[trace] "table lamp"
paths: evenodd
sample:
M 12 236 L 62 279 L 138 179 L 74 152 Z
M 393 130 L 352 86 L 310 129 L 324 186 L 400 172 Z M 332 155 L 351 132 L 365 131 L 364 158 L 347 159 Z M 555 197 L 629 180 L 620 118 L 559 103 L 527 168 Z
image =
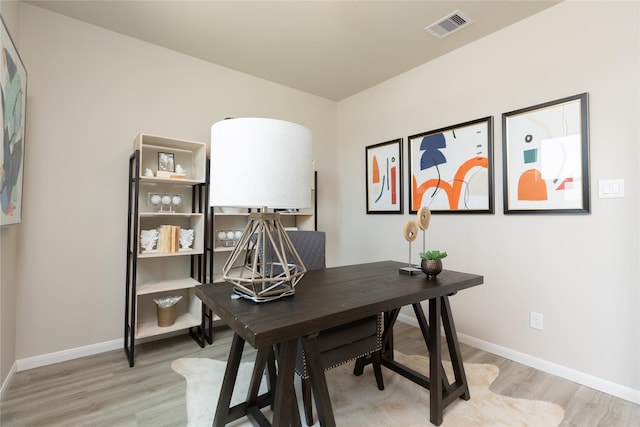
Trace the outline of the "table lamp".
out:
M 264 302 L 294 294 L 296 285 L 306 272 L 306 268 L 286 232 L 280 220 L 280 214 L 272 209 L 291 209 L 308 208 L 311 204 L 311 156 L 312 136 L 310 130 L 297 124 L 281 120 L 262 118 L 232 118 L 215 123 L 211 128 L 210 171 L 210 206 L 250 208 L 249 220 L 240 238 L 222 269 L 223 279 L 233 284 L 235 293 L 257 302 Z

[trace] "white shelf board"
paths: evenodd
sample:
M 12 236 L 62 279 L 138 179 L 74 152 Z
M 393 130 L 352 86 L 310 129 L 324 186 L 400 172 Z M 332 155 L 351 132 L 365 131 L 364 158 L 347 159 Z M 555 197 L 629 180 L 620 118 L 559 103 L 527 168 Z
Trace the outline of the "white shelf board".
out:
M 202 323 L 202 322 L 190 313 L 182 313 L 178 315 L 174 324 L 167 327 L 159 327 L 157 324 L 157 318 L 150 320 L 138 322 L 135 338 L 140 339 L 167 333 L 177 331 L 188 328 L 198 326 Z
M 281 216 L 313 216 L 313 213 L 311 212 L 297 212 L 293 213 L 285 212 L 280 212 Z
M 138 253 L 138 259 L 150 258 L 165 257 L 192 255 L 202 254 L 204 250 L 196 250 L 190 249 L 184 250 L 182 249 L 177 252 L 166 253 L 160 252 L 156 250 Z
M 201 213 L 185 212 L 171 212 L 163 211 L 165 212 L 157 211 L 155 212 L 139 212 L 140 217 L 187 217 L 185 218 L 194 217 L 201 217 L 205 214 Z
M 217 216 L 236 216 L 245 217 L 249 216 L 249 213 L 247 212 L 240 213 L 226 212 L 214 212 L 214 215 Z
M 150 283 L 138 284 L 136 290 L 138 295 L 150 294 L 162 292 L 175 290 L 192 288 L 201 283 L 192 278 L 181 278 L 183 279 L 172 280 Z
M 153 184 L 156 185 L 160 184 L 164 185 L 181 186 L 191 187 L 192 186 L 204 183 L 204 181 L 199 180 L 187 179 L 183 179 L 173 178 L 175 179 L 142 176 L 140 178 L 140 184 L 145 185 L 149 185 Z

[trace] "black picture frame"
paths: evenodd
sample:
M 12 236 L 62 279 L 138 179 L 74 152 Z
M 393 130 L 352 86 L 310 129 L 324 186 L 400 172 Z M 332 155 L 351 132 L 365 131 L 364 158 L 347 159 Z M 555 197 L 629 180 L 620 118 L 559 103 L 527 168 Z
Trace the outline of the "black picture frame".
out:
M 365 158 L 366 171 L 365 175 L 366 187 L 366 214 L 403 214 L 403 173 L 402 138 L 385 142 L 368 146 L 365 150 Z
M 503 150 L 504 214 L 590 214 L 589 141 L 588 96 L 586 92 L 502 114 Z
M 487 116 L 482 118 L 413 135 L 408 137 L 409 165 L 408 185 L 409 191 L 409 213 L 414 214 L 423 206 L 427 206 L 433 214 L 494 214 L 493 125 L 493 116 Z

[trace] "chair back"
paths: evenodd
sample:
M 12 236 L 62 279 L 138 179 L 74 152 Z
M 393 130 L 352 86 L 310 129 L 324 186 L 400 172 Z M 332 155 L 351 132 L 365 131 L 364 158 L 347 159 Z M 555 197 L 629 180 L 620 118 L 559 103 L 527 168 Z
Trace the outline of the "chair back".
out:
M 287 233 L 303 264 L 308 271 L 326 268 L 325 248 L 326 244 L 326 239 L 325 232 L 315 231 L 311 231 L 289 230 Z M 282 268 L 270 258 L 271 252 L 269 248 L 270 243 L 267 243 L 266 248 L 261 245 L 257 247 L 259 262 L 265 261 L 269 264 L 271 269 L 269 275 L 278 275 L 283 272 Z M 253 235 L 252 238 L 254 245 L 258 236 Z
M 303 263 L 308 271 L 326 268 L 325 248 L 326 244 L 326 239 L 325 232 L 317 231 L 286 231 L 291 240 Z

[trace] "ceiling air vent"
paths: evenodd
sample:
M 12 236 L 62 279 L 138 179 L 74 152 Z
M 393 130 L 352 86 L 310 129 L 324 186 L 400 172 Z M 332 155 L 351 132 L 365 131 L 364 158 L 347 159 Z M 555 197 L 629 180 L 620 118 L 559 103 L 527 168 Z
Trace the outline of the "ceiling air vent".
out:
M 456 11 L 428 26 L 424 29 L 439 39 L 441 39 L 469 25 L 474 22 L 470 18 L 459 11 Z

